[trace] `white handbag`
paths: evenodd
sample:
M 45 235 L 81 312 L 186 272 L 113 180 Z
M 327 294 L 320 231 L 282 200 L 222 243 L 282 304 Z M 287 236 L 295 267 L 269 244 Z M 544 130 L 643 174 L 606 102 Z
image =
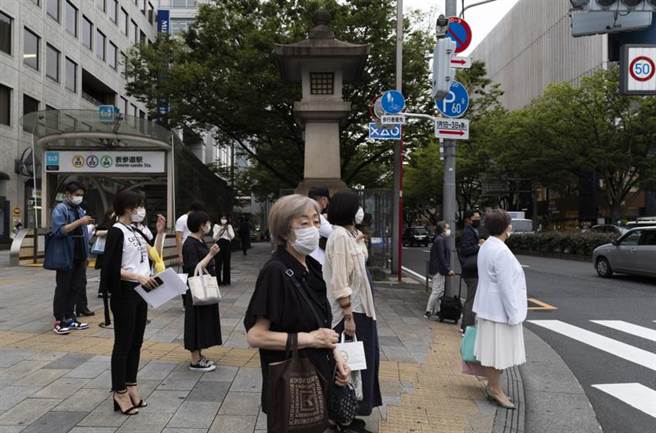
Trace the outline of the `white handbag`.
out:
M 342 333 L 340 342 L 336 346 L 336 350 L 341 353 L 342 357 L 352 371 L 367 370 L 367 365 L 363 343 L 354 336 L 352 342 L 345 342 L 345 333 Z
M 192 302 L 194 306 L 209 305 L 218 304 L 221 300 L 221 293 L 216 278 L 208 273 L 206 269 L 202 268 L 199 263 L 195 270 L 194 276 L 187 279 L 192 298 Z

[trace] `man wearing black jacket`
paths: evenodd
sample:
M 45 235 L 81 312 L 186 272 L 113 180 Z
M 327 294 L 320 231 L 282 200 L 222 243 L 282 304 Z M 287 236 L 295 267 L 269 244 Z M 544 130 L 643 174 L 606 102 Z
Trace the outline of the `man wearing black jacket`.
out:
M 478 277 L 477 258 L 480 247 L 484 241 L 480 237 L 479 229 L 481 217 L 479 211 L 473 210 L 467 210 L 464 214 L 464 230 L 459 249 L 459 258 L 462 268 L 462 275 L 467 287 L 467 296 L 464 306 L 463 317 L 461 321 L 461 330 L 464 332 L 467 326 L 475 326 L 475 315 L 472 310 L 478 282 Z
M 450 276 L 454 275 L 450 265 L 451 253 L 448 246 L 447 239 L 451 234 L 450 226 L 444 221 L 437 223 L 436 234 L 430 253 L 429 272 L 432 276 L 432 291 L 428 301 L 424 317 L 429 320 L 433 314 L 439 312 L 440 304 L 440 299 L 444 294 L 446 276 Z

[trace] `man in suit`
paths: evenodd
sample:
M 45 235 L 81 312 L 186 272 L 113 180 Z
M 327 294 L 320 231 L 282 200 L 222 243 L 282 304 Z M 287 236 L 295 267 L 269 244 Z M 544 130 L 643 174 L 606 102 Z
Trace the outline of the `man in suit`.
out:
M 475 314 L 472 310 L 478 283 L 478 275 L 477 258 L 480 247 L 484 241 L 480 237 L 479 229 L 481 218 L 480 212 L 476 210 L 466 210 L 463 217 L 464 229 L 459 250 L 459 258 L 462 269 L 462 275 L 467 287 L 467 294 L 464 306 L 463 317 L 461 321 L 461 330 L 464 332 L 467 326 L 475 326 Z
M 424 318 L 431 319 L 432 315 L 439 312 L 440 308 L 440 299 L 444 294 L 446 276 L 453 276 L 454 272 L 451 268 L 451 253 L 446 239 L 452 234 L 448 223 L 442 221 L 437 224 L 436 233 L 430 253 L 429 272 L 432 276 L 432 291 L 428 301 Z

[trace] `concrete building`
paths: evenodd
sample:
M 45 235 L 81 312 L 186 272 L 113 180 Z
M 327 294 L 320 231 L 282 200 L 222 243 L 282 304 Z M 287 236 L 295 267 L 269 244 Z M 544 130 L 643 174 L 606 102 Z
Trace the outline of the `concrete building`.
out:
M 28 210 L 32 195 L 31 134 L 22 130 L 21 119 L 25 113 L 47 109 L 76 109 L 95 110 L 100 104 L 116 105 L 123 113 L 144 118 L 148 115 L 144 106 L 126 94 L 124 72 L 125 54 L 133 45 L 152 41 L 156 38 L 155 11 L 156 0 L 0 0 L 0 156 L 0 241 L 6 240 L 12 227 L 19 221 L 27 228 L 34 223 Z
M 485 62 L 488 74 L 492 81 L 500 84 L 504 92 L 501 102 L 509 110 L 520 109 L 542 94 L 545 88 L 552 83 L 569 82 L 576 85 L 581 78 L 619 60 L 619 47 L 625 43 L 656 43 L 656 25 L 646 30 L 573 38 L 571 30 L 569 13 L 571 5 L 570 0 L 520 0 L 497 25 L 473 52 L 472 57 Z M 535 192 L 539 203 L 540 215 L 550 214 L 555 219 L 561 221 L 580 221 L 600 222 L 608 217 L 608 212 L 599 192 L 603 185 L 593 172 L 581 177 L 578 188 L 581 192 L 578 196 L 564 197 L 543 187 Z M 634 189 L 626 201 L 625 217 L 656 214 L 656 199 L 655 194 Z M 525 204 L 532 200 L 530 190 Z

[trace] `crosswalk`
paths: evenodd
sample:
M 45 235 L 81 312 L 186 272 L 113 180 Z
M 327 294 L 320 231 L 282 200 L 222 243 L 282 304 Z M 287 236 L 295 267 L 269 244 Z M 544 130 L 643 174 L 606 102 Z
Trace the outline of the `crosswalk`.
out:
M 558 320 L 531 320 L 527 322 L 566 337 L 614 356 L 652 370 L 656 372 L 656 354 L 649 351 L 587 329 Z M 595 388 L 656 419 L 656 390 L 637 382 L 630 383 L 611 383 L 590 385 Z M 656 329 L 643 326 L 620 320 L 591 320 L 590 322 L 605 328 L 611 329 L 652 342 L 656 342 Z

